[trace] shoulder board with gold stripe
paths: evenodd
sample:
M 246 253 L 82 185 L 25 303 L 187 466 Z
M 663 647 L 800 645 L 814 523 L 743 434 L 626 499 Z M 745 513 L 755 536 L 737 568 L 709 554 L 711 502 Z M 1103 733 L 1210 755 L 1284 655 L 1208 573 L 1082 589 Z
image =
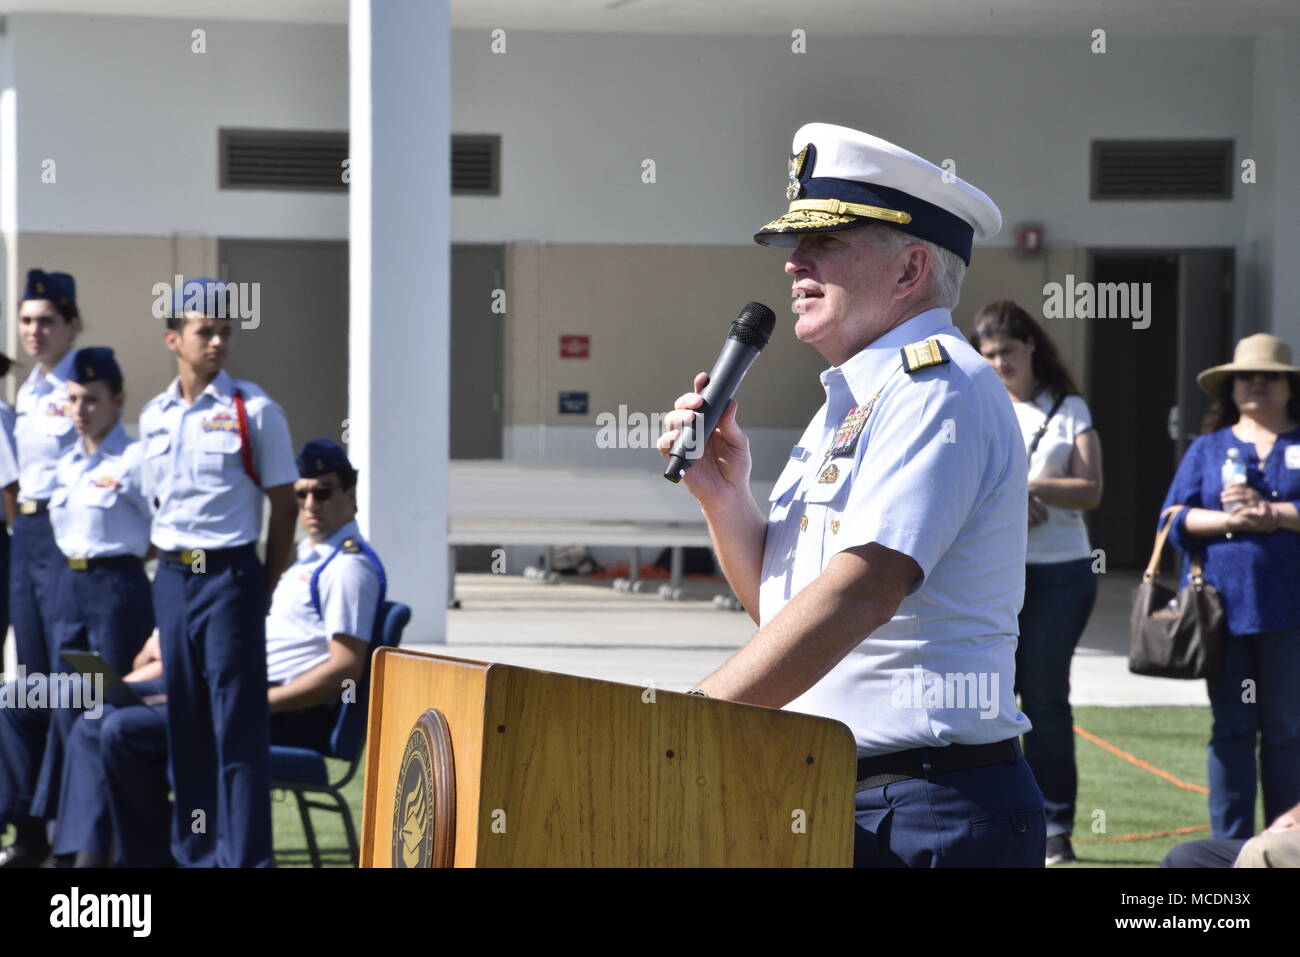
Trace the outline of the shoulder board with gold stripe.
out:
M 342 543 L 341 550 L 345 553 L 359 553 L 361 550 L 360 546 L 352 539 L 347 539 Z
M 949 359 L 937 338 L 932 337 L 925 340 L 904 346 L 901 350 L 904 369 L 909 374 L 914 374 L 920 370 L 929 367 L 949 363 Z

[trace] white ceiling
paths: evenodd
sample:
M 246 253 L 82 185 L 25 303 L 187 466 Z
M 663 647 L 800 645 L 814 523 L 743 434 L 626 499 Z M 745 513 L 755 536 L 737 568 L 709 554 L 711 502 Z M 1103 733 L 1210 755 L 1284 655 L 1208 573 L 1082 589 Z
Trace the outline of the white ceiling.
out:
M 453 27 L 585 32 L 740 35 L 788 34 L 797 27 L 806 30 L 809 38 L 835 36 L 1087 36 L 1095 27 L 1105 28 L 1112 43 L 1116 34 L 1151 36 L 1256 35 L 1281 27 L 1300 28 L 1300 3 L 1295 0 L 450 0 Z M 161 8 L 158 0 L 0 0 L 0 13 L 24 12 L 333 23 L 346 23 L 348 0 L 170 0 Z

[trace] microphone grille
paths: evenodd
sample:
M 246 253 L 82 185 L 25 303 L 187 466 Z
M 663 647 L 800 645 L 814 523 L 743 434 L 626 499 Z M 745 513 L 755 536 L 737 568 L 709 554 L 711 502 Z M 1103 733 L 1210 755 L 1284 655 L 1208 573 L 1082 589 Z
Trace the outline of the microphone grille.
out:
M 774 312 L 767 306 L 758 302 L 750 302 L 742 308 L 738 316 L 732 323 L 729 337 L 736 339 L 744 344 L 760 350 L 767 344 L 774 329 L 776 320 Z

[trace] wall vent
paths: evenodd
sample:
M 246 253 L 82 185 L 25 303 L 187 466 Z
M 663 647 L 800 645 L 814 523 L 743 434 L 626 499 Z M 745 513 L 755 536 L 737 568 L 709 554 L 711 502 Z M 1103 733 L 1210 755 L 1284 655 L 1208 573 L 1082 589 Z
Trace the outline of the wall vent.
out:
M 220 186 L 224 189 L 299 190 L 344 192 L 348 188 L 343 181 L 344 163 L 348 155 L 348 134 L 344 132 L 321 132 L 276 130 L 220 129 Z
M 1091 170 L 1091 199 L 1096 200 L 1137 200 L 1232 199 L 1233 140 L 1097 140 L 1092 143 Z

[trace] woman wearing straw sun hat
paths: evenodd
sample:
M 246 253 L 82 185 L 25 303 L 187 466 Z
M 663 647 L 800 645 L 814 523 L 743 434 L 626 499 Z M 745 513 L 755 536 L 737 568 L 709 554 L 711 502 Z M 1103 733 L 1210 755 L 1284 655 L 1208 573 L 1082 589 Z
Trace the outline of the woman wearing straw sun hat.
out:
M 1300 555 L 1300 368 L 1291 363 L 1291 348 L 1276 336 L 1260 333 L 1238 341 L 1232 362 L 1202 371 L 1196 381 L 1214 400 L 1200 435 L 1186 451 L 1162 508 L 1186 506 L 1175 518 L 1170 537 L 1183 552 L 1203 552 L 1205 579 L 1219 591 L 1226 615 L 1227 642 L 1220 672 L 1207 680 L 1214 720 L 1208 748 L 1209 808 L 1214 838 L 1250 838 L 1255 832 L 1257 737 L 1265 817 L 1270 822 L 1300 801 L 1300 590 L 1296 586 Z

